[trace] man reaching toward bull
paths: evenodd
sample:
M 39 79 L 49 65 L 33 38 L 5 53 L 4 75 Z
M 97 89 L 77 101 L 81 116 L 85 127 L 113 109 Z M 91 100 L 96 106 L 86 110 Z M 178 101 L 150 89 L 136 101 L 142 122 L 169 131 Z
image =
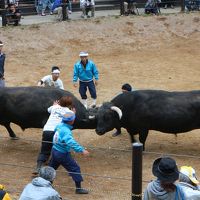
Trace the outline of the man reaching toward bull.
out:
M 50 114 L 49 118 L 46 123 L 43 129 L 42 142 L 41 149 L 37 159 L 37 166 L 36 171 L 33 172 L 33 174 L 38 174 L 40 170 L 40 169 L 48 160 L 51 152 L 52 146 L 53 137 L 55 132 L 54 133 L 55 128 L 62 120 L 62 115 L 67 112 L 71 110 L 69 109 L 74 109 L 72 106 L 72 98 L 68 96 L 64 96 L 66 97 L 62 97 L 59 101 L 54 102 L 53 106 L 49 107 L 48 110 L 48 111 Z

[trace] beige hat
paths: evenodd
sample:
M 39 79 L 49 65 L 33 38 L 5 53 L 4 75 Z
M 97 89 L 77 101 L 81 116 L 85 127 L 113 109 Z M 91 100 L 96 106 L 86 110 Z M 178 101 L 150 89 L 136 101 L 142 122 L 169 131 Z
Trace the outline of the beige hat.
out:
M 195 184 L 199 184 L 199 182 L 196 177 L 195 170 L 190 166 L 182 166 L 180 170 L 180 172 L 186 176 Z

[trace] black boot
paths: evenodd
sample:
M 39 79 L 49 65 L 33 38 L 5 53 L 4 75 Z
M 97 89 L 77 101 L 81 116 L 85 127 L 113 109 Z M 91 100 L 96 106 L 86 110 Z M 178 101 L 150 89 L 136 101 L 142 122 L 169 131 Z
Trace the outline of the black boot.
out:
M 75 182 L 76 188 L 75 193 L 78 194 L 88 194 L 89 192 L 87 189 L 81 188 L 81 182 Z

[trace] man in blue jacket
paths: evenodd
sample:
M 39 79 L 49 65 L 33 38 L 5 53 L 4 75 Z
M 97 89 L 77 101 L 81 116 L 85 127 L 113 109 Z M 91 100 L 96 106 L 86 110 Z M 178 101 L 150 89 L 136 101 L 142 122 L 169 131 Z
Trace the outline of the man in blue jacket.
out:
M 50 160 L 49 166 L 53 167 L 55 170 L 61 165 L 68 171 L 70 176 L 71 176 L 75 183 L 76 188 L 75 193 L 78 194 L 88 194 L 88 190 L 81 188 L 81 183 L 83 180 L 81 173 L 80 168 L 76 161 L 73 158 L 70 153 L 71 149 L 78 153 L 80 153 L 86 156 L 90 153 L 86 150 L 78 143 L 74 140 L 71 130 L 73 128 L 73 124 L 75 119 L 75 115 L 74 112 L 70 111 L 71 112 L 66 112 L 62 118 L 62 123 L 57 126 L 55 130 L 55 134 L 53 140 L 53 145 L 51 157 L 51 162 Z
M 99 75 L 98 71 L 94 62 L 88 59 L 88 53 L 86 52 L 80 52 L 80 54 L 79 55 L 81 60 L 77 62 L 74 66 L 74 70 L 73 79 L 74 87 L 77 87 L 77 82 L 79 78 L 79 92 L 82 99 L 83 106 L 84 105 L 87 109 L 87 94 L 86 96 L 87 89 L 88 87 L 92 100 L 93 100 L 91 105 L 89 106 L 94 107 L 96 106 L 96 97 L 97 99 L 96 91 L 96 87 L 98 83 Z
M 58 20 L 61 21 L 63 20 L 62 2 L 64 1 L 61 0 L 55 0 L 52 6 L 52 13 L 57 14 L 58 14 Z M 66 7 L 66 18 L 69 19 L 69 14 L 68 7 Z

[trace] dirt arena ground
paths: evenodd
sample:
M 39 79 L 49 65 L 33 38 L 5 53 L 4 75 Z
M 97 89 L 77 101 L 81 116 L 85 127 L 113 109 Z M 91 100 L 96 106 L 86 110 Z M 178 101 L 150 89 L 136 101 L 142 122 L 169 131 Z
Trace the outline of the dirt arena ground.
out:
M 72 87 L 72 77 L 73 65 L 78 58 L 79 51 L 84 50 L 88 51 L 92 60 L 97 64 L 100 74 L 100 79 L 98 89 L 98 103 L 111 100 L 120 90 L 121 85 L 126 82 L 131 83 L 135 89 L 162 89 L 171 91 L 200 89 L 200 61 L 199 57 L 200 35 L 200 17 L 197 13 L 164 16 L 136 17 L 114 17 L 66 22 L 62 23 L 45 24 L 1 29 L 0 38 L 5 43 L 4 50 L 7 54 L 6 67 L 6 86 L 34 86 L 40 78 L 49 73 L 52 65 L 58 65 L 61 69 L 61 75 L 65 88 L 79 97 L 78 91 Z M 85 196 L 74 195 L 74 186 L 72 180 L 60 166 L 55 183 L 55 187 L 65 199 L 75 200 L 126 200 L 131 199 L 131 156 L 129 136 L 123 128 L 123 135 L 113 138 L 111 132 L 101 136 L 97 136 L 94 130 L 74 130 L 75 139 L 90 150 L 90 156 L 86 158 L 76 154 L 75 158 L 80 164 L 83 173 L 85 173 L 83 186 L 91 190 L 90 194 Z M 42 129 L 28 129 L 23 132 L 19 127 L 12 125 L 17 135 L 23 139 L 15 141 L 10 140 L 4 127 L 0 127 L 1 134 L 0 143 L 0 166 L 1 170 L 0 183 L 4 184 L 14 200 L 18 198 L 23 188 L 31 179 L 31 173 L 35 167 L 36 159 L 40 146 L 40 142 L 28 141 L 33 140 L 41 141 Z M 200 130 L 196 130 L 189 133 L 180 134 L 177 138 L 173 135 L 150 131 L 146 144 L 146 151 L 164 154 L 183 154 L 199 156 L 200 152 Z M 153 177 L 151 170 L 152 162 L 160 154 L 146 153 L 143 157 L 143 189 Z M 197 171 L 200 178 L 200 163 L 199 158 L 190 158 L 182 156 L 173 156 L 177 161 L 178 165 L 192 165 Z M 116 177 L 125 179 L 116 179 Z M 13 165 L 5 165 L 8 163 Z

